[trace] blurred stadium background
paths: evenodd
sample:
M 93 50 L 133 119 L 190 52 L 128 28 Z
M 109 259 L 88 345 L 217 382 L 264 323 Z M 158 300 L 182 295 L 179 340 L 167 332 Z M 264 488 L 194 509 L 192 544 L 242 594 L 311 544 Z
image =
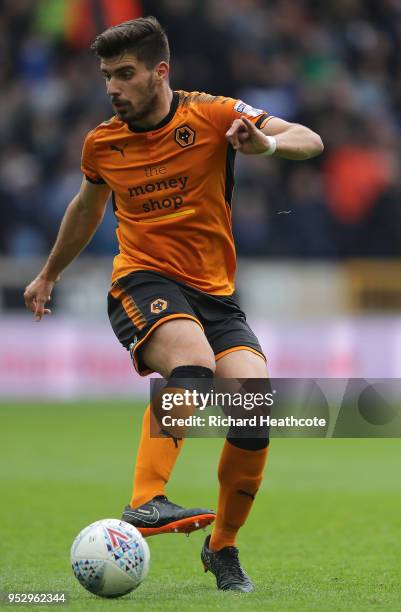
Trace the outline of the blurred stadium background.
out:
M 53 294 L 53 315 L 38 325 L 24 309 L 23 288 L 38 272 L 53 242 L 65 208 L 81 182 L 79 165 L 82 142 L 87 131 L 112 114 L 97 63 L 87 49 L 96 34 L 112 24 L 141 15 L 155 14 L 166 27 L 172 50 L 172 86 L 177 89 L 198 90 L 233 96 L 292 122 L 303 122 L 321 134 L 326 147 L 323 157 L 304 163 L 238 156 L 234 222 L 239 259 L 238 292 L 242 304 L 268 356 L 272 376 L 317 377 L 401 377 L 401 136 L 401 0 L 157 0 L 2 0 L 0 7 L 0 190 L 1 212 L 0 247 L 0 397 L 73 399 L 88 396 L 136 396 L 147 392 L 147 383 L 134 373 L 128 356 L 115 339 L 106 317 L 106 298 L 113 255 L 116 251 L 115 224 L 111 208 L 91 244 L 65 274 Z

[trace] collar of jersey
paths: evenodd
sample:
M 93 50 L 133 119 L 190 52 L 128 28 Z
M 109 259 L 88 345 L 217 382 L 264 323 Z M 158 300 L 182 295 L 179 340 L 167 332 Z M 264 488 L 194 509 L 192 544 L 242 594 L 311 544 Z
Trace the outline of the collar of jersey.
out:
M 143 133 L 157 130 L 163 127 L 169 123 L 172 119 L 177 111 L 179 100 L 179 93 L 174 91 L 171 103 L 169 112 L 159 123 L 154 126 L 145 128 L 137 126 L 132 125 L 128 125 L 130 131 L 137 133 Z

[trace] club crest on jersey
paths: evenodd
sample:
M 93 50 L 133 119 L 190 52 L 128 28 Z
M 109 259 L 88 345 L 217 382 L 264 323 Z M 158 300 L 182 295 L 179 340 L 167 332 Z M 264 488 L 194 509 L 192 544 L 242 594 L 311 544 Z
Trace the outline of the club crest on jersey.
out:
M 190 126 L 185 124 L 176 128 L 175 133 L 175 141 L 182 147 L 186 147 L 194 144 L 195 140 L 196 133 Z
M 167 309 L 168 305 L 168 303 L 165 299 L 158 298 L 151 303 L 150 308 L 151 312 L 155 314 L 162 312 Z

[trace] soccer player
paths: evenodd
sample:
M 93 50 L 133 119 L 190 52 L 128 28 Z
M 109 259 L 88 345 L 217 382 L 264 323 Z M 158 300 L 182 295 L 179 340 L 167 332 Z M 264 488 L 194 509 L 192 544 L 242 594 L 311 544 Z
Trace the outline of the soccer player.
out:
M 174 389 L 176 379 L 249 378 L 267 379 L 268 375 L 263 350 L 234 299 L 235 252 L 231 227 L 231 207 L 235 153 L 277 156 L 300 161 L 317 155 L 324 149 L 320 137 L 307 127 L 287 122 L 235 99 L 196 92 L 172 91 L 169 84 L 169 47 L 165 32 L 154 16 L 123 23 L 100 34 L 93 44 L 115 114 L 86 135 L 82 156 L 83 181 L 79 192 L 68 205 L 54 246 L 43 269 L 24 291 L 25 303 L 39 321 L 51 311 L 45 306 L 60 275 L 91 239 L 102 219 L 110 192 L 118 225 L 119 254 L 115 257 L 108 306 L 111 325 L 121 344 L 129 350 L 136 370 L 142 376 L 158 371 L 167 381 L 167 386 Z M 183 442 L 172 436 L 150 437 L 153 414 L 147 407 L 135 467 L 133 496 L 122 517 L 147 535 L 168 532 L 188 532 L 215 521 L 212 534 L 206 538 L 201 555 L 205 569 L 215 573 L 218 589 L 248 592 L 254 587 L 239 563 L 236 535 L 248 516 L 263 475 L 268 449 L 268 439 L 226 438 L 218 467 L 219 491 L 217 515 L 206 508 L 182 508 L 166 499 L 165 488 Z

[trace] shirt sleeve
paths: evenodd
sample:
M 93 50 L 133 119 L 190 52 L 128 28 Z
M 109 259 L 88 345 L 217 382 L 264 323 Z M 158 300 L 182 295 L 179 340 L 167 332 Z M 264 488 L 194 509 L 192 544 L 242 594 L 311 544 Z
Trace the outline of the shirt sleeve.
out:
M 101 176 L 97 168 L 96 160 L 94 152 L 94 146 L 93 141 L 94 135 L 94 131 L 88 132 L 88 134 L 84 142 L 82 151 L 81 164 L 81 169 L 87 180 L 92 183 L 97 184 L 104 184 L 105 182 Z
M 245 116 L 257 126 L 261 130 L 272 117 L 264 110 L 255 108 L 241 100 L 237 99 L 223 97 L 219 97 L 210 105 L 210 109 L 215 125 L 221 127 L 224 133 L 228 130 L 234 120 Z

